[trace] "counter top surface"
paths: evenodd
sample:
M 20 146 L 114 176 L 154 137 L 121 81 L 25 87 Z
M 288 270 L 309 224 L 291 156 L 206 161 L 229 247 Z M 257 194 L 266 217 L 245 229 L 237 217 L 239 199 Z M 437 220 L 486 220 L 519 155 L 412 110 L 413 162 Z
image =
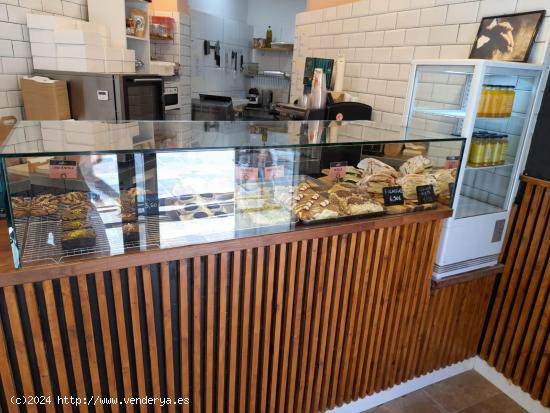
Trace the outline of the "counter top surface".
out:
M 99 258 L 53 265 L 43 265 L 15 270 L 10 266 L 11 256 L 5 237 L 2 237 L 1 252 L 3 264 L 0 268 L 0 287 L 44 280 L 61 278 L 77 274 L 86 274 L 126 268 L 130 265 L 136 266 L 145 265 L 162 261 L 170 261 L 210 254 L 216 254 L 237 249 L 249 249 L 268 246 L 284 242 L 293 242 L 308 239 L 353 233 L 371 229 L 382 228 L 444 219 L 452 216 L 452 209 L 441 206 L 437 209 L 428 211 L 363 219 L 352 219 L 335 223 L 301 226 L 290 232 L 275 233 L 201 244 L 158 250 L 153 250 Z

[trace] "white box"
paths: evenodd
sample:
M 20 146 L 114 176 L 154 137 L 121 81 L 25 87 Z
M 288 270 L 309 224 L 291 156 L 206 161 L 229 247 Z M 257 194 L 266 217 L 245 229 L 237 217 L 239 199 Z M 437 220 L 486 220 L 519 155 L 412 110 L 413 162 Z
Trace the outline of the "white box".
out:
M 130 62 L 134 63 L 136 59 L 135 50 L 131 49 L 122 49 L 123 59 L 121 59 L 125 62 Z
M 45 15 L 31 14 L 27 14 L 27 25 L 29 29 L 40 29 L 53 30 L 72 29 L 76 28 L 76 20 L 64 17 L 56 16 Z
M 34 42 L 30 43 L 32 56 L 49 57 L 57 57 L 56 46 L 54 43 L 39 43 Z
M 90 59 L 103 60 L 104 56 L 103 47 L 95 45 L 77 45 L 57 44 L 57 56 L 60 57 L 86 59 Z
M 55 41 L 54 30 L 36 29 L 29 29 L 29 39 L 32 44 L 32 42 L 43 43 L 55 43 Z
M 63 125 L 65 131 L 70 131 L 79 133 L 83 133 L 92 134 L 97 133 L 104 132 L 108 130 L 108 125 L 107 123 L 91 121 L 84 121 L 66 120 Z
M 34 56 L 33 59 L 33 65 L 34 69 L 43 70 L 58 70 L 57 61 L 58 60 L 54 57 L 44 57 Z
M 105 60 L 105 71 L 108 73 L 123 73 L 123 63 L 122 61 L 112 60 Z
M 88 59 L 64 58 L 57 58 L 57 62 L 58 70 L 68 71 L 83 72 L 90 72 L 103 73 L 105 70 L 104 60 Z
M 123 49 L 106 47 L 105 49 L 104 47 L 104 58 L 105 60 L 114 61 L 118 61 L 122 62 L 124 60 L 123 57 Z
M 135 73 L 135 62 L 123 62 L 123 73 Z
M 101 33 L 92 32 L 88 32 L 80 30 L 55 30 L 54 35 L 55 43 L 68 44 L 95 45 L 103 46 Z
M 84 31 L 89 32 L 93 32 L 100 33 L 102 37 L 110 37 L 110 29 L 106 26 L 102 24 L 96 23 L 92 23 L 87 21 L 81 20 L 77 21 L 76 20 L 76 24 L 75 29 Z

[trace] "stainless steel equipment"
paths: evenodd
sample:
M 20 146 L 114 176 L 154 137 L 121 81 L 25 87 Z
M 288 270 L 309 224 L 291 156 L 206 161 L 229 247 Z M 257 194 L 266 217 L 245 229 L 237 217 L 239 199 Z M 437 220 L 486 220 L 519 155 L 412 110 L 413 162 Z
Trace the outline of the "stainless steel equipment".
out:
M 179 81 L 164 81 L 164 102 L 166 111 L 180 109 L 179 94 Z
M 164 88 L 164 82 L 162 77 L 157 75 L 113 74 L 92 73 L 35 71 L 37 75 L 44 76 L 54 79 L 67 81 L 69 92 L 69 96 L 72 118 L 79 120 L 161 120 L 165 119 Z

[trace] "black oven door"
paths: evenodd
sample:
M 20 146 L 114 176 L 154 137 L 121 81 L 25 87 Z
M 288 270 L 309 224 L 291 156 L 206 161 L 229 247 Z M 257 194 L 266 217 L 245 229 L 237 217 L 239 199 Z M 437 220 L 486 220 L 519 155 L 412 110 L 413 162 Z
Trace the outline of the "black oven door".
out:
M 123 101 L 120 109 L 121 113 L 121 120 L 165 120 L 164 87 L 163 77 L 152 75 L 124 75 L 122 78 L 122 87 Z

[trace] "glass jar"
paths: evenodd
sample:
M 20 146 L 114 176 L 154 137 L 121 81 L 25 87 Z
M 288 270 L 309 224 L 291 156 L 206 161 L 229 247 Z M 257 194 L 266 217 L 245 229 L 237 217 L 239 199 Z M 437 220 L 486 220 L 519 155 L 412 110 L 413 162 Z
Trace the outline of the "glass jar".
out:
M 495 155 L 496 147 L 496 141 L 493 136 L 488 136 L 485 140 L 485 149 L 483 162 L 483 166 L 491 166 L 493 165 L 492 161 Z
M 484 84 L 481 92 L 480 101 L 479 107 L 477 115 L 479 117 L 486 117 L 487 115 L 487 106 L 489 98 L 489 85 L 485 84 Z
M 508 135 L 502 135 L 502 151 L 500 159 L 500 164 L 505 164 L 507 160 L 508 153 L 509 143 Z
M 494 144 L 494 150 L 491 159 L 491 164 L 494 165 L 498 165 L 501 163 L 502 157 L 502 153 L 503 145 L 502 136 L 498 135 L 493 138 Z
M 503 117 L 509 117 L 512 115 L 515 98 L 516 93 L 515 92 L 515 87 L 513 86 L 506 86 L 504 92 L 505 96 L 503 108 Z
M 482 166 L 485 154 L 485 144 L 484 139 L 476 135 L 475 134 L 472 140 L 468 161 L 469 166 L 477 167 Z

